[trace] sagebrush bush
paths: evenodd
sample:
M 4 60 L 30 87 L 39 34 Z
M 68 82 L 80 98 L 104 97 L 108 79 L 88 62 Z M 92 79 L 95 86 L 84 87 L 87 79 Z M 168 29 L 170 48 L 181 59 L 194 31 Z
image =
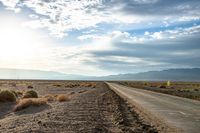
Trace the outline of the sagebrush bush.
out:
M 79 86 L 84 87 L 88 87 L 95 88 L 96 87 L 96 83 L 90 82 L 83 82 L 79 84 L 81 85 Z
M 61 87 L 61 85 L 59 84 L 54 84 L 53 86 L 57 87 Z
M 22 99 L 18 101 L 17 105 L 14 107 L 13 111 L 19 111 L 23 109 L 27 108 L 31 106 L 37 106 L 46 105 L 47 103 L 46 99 L 44 98 L 25 98 L 27 99 Z
M 162 85 L 158 88 L 168 88 L 164 85 Z
M 43 97 L 46 98 L 47 101 L 50 102 L 55 100 L 55 96 L 51 94 L 48 94 Z
M 15 94 L 11 91 L 7 90 L 1 90 L 0 93 L 0 102 L 15 102 L 17 98 L 16 98 Z
M 38 96 L 37 92 L 33 90 L 29 90 L 28 92 L 27 90 L 23 96 L 23 98 L 38 98 Z
M 18 96 L 22 96 L 23 94 L 23 92 L 19 91 L 16 92 Z
M 16 91 L 12 90 L 11 91 L 16 97 L 17 98 L 18 97 L 18 93 Z
M 32 89 L 34 87 L 30 85 L 26 87 L 29 89 Z
M 57 96 L 57 101 L 62 102 L 71 100 L 69 99 L 71 98 L 67 95 L 61 94 Z

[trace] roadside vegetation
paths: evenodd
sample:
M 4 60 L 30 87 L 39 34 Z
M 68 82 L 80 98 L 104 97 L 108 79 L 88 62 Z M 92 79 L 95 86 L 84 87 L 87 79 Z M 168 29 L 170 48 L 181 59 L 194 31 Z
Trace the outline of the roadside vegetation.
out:
M 49 101 L 50 102 L 54 101 L 63 102 L 68 101 L 70 100 L 70 96 L 65 94 L 60 94 L 56 95 L 50 94 L 40 97 L 39 98 L 37 92 L 33 90 L 29 90 L 23 93 L 24 92 L 18 92 L 11 90 L 0 90 L 0 102 L 4 102 L 2 103 L 8 102 L 12 102 L 16 103 L 15 107 L 14 107 L 13 111 L 19 111 L 23 109 L 27 108 L 31 106 L 38 106 L 47 105 Z
M 57 96 L 57 101 L 61 102 L 68 101 L 70 100 L 70 96 L 69 95 L 61 94 Z
M 38 96 L 37 92 L 33 90 L 29 90 L 28 92 L 27 90 L 23 96 L 23 98 L 38 98 Z
M 82 87 L 86 87 L 95 88 L 96 87 L 96 83 L 94 82 L 80 82 L 76 81 L 78 82 L 67 82 L 63 84 L 57 83 L 59 84 L 53 84 L 54 87 L 60 87 L 71 88 Z
M 46 105 L 47 104 L 47 100 L 44 98 L 27 98 L 23 99 L 19 99 L 21 100 L 17 101 L 17 105 L 14 107 L 13 111 L 19 111 L 23 109 L 27 108 L 31 106 L 37 106 Z
M 179 82 L 165 81 L 159 82 L 137 81 L 119 81 L 118 83 L 128 86 L 137 88 L 144 89 L 161 93 L 168 94 L 181 97 L 197 100 L 199 100 L 200 102 L 200 83 L 198 82 Z
M 15 91 L 4 90 L 0 90 L 0 102 L 15 102 L 17 98 L 17 93 L 13 92 Z
M 5 83 L 0 84 L 0 87 L 8 87 L 8 89 L 0 89 L 0 103 L 4 103 L 11 102 L 15 104 L 13 111 L 19 111 L 27 108 L 33 106 L 37 107 L 41 106 L 46 105 L 52 102 L 65 102 L 70 101 L 75 92 L 72 92 L 68 94 L 63 93 L 51 94 L 41 94 L 39 95 L 37 91 L 30 82 L 21 82 L 17 84 L 15 83 L 5 81 Z M 96 87 L 96 83 L 94 82 L 61 82 L 63 83 L 57 82 L 59 83 L 49 84 L 53 87 L 60 88 L 64 88 L 64 89 L 77 87 L 78 88 L 85 87 L 94 88 Z M 14 89 L 18 86 L 20 86 L 25 89 Z

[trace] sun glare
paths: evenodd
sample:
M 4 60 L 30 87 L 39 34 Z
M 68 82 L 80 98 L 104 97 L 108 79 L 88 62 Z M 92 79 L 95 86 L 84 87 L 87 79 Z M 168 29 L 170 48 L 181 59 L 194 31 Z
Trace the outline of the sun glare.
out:
M 39 44 L 42 43 L 38 39 L 35 33 L 29 30 L 22 26 L 19 20 L 15 20 L 14 18 L 5 18 L 6 20 L 0 22 L 0 60 L 6 62 L 13 62 L 22 61 L 27 59 L 27 60 L 34 57 L 35 54 L 39 48 Z

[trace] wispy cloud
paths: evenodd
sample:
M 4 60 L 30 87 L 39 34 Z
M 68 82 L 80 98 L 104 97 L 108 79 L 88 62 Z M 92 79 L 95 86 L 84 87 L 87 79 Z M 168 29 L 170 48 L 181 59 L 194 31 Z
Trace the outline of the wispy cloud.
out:
M 24 8 L 28 8 L 33 11 L 29 16 L 33 19 L 24 24 L 33 28 L 46 28 L 52 32 L 50 33 L 59 37 L 63 37 L 67 35 L 69 31 L 85 29 L 91 27 L 96 28 L 102 23 L 110 23 L 124 25 L 138 23 L 147 23 L 148 20 L 153 22 L 158 20 L 168 23 L 167 21 L 175 20 L 184 21 L 194 19 L 199 19 L 200 15 L 199 13 L 200 9 L 199 2 L 196 0 L 187 1 L 187 0 L 180 1 L 151 0 L 153 1 L 141 0 L 125 0 L 127 1 L 115 0 L 110 1 L 104 0 L 55 0 L 22 0 L 0 0 L 6 7 L 8 9 L 18 12 Z M 172 19 L 163 21 L 167 17 Z M 142 16 L 145 15 L 145 17 Z
M 105 4 L 104 0 L 66 0 L 67 1 L 59 0 L 39 0 L 29 1 L 27 0 L 23 1 L 17 0 L 13 1 L 1 0 L 1 1 L 7 8 L 8 9 L 14 10 L 21 9 L 25 7 L 31 9 L 33 13 L 29 16 L 34 19 L 24 24 L 33 28 L 44 28 L 44 27 L 50 30 L 51 34 L 55 35 L 59 37 L 63 37 L 67 35 L 67 31 L 68 32 L 72 30 L 77 30 L 84 29 L 90 27 L 96 27 L 101 23 L 129 23 L 134 22 L 134 19 L 129 17 L 130 16 L 123 16 L 123 14 L 119 15 L 115 15 L 112 10 L 104 9 L 105 7 L 104 3 Z
M 140 37 L 129 34 L 131 33 L 116 31 L 100 37 L 108 40 L 106 46 L 110 46 L 110 48 L 102 49 L 88 49 L 83 53 L 88 53 L 89 57 L 84 59 L 83 58 L 83 62 L 87 64 L 92 66 L 96 66 L 97 68 L 102 69 L 118 72 L 124 73 L 128 71 L 143 71 L 143 69 L 160 69 L 172 67 L 197 67 L 200 65 L 199 62 L 200 55 L 198 54 L 200 51 L 199 41 L 200 41 L 200 26 L 194 26 L 187 28 L 180 28 L 172 30 L 168 30 L 157 32 L 146 32 L 144 36 Z M 99 35 L 95 37 L 91 35 L 94 42 L 98 42 Z

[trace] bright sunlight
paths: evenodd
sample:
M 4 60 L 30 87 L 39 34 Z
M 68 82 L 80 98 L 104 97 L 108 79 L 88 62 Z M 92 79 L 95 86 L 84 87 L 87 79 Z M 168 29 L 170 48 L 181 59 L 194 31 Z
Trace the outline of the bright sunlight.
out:
M 34 51 L 36 47 L 35 45 L 37 44 L 37 40 L 35 40 L 35 35 L 29 31 L 24 29 L 23 26 L 18 24 L 16 20 L 14 22 L 13 19 L 15 18 L 9 18 L 10 21 L 4 22 L 6 21 L 2 21 L 0 27 L 0 37 L 1 35 L 0 42 L 0 55 L 1 59 L 6 60 L 11 60 L 16 61 L 21 58 L 25 58 L 30 57 L 34 55 Z
M 23 23 L 20 22 L 23 21 L 13 17 L 4 17 L 0 17 L 3 18 L 0 23 L 0 50 L 0 55 L 1 67 L 9 67 L 16 66 L 19 68 L 21 68 L 33 66 L 31 62 L 41 59 L 41 54 L 45 54 L 45 50 L 46 44 L 41 38 L 42 38 L 41 34 L 35 31 L 23 26 Z

